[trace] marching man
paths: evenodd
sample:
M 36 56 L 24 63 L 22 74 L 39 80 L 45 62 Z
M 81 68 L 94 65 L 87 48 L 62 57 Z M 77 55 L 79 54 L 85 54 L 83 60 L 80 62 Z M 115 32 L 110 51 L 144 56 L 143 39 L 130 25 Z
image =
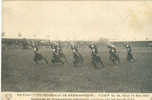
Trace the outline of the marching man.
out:
M 127 61 L 132 62 L 136 61 L 135 60 L 135 58 L 132 53 L 132 49 L 130 45 L 128 44 L 126 44 L 127 54 Z
M 115 46 L 114 45 L 110 45 L 109 47 L 108 45 L 109 51 L 109 56 L 110 54 L 109 59 L 114 63 L 112 64 L 120 63 L 120 60 L 119 55 Z M 116 61 L 117 61 L 117 62 L 116 63 Z
M 91 53 L 92 65 L 93 63 L 94 67 L 99 68 L 97 66 L 101 65 L 103 68 L 105 66 L 103 62 L 100 57 L 99 55 L 98 57 L 98 51 L 97 46 L 93 43 L 89 45 L 89 48 L 91 49 Z
M 74 65 L 79 64 L 81 63 L 82 65 L 83 61 L 83 58 L 78 49 L 78 46 L 74 45 L 76 44 L 71 44 L 71 47 L 73 55 L 73 59 L 74 59 L 73 63 Z
M 35 45 L 36 46 L 31 46 L 33 47 L 34 55 L 34 59 L 33 59 L 36 64 L 38 64 L 38 61 L 43 60 L 47 65 L 48 63 L 47 59 L 42 56 L 38 51 L 39 51 L 37 46 Z

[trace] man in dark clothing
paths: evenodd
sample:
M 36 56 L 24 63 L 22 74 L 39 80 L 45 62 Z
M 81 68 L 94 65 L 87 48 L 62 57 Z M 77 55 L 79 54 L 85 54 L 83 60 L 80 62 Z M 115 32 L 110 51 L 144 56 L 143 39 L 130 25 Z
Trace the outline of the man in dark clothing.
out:
M 132 49 L 130 45 L 126 44 L 127 54 L 127 61 L 131 62 L 135 61 L 135 59 L 133 55 L 132 54 Z
M 115 46 L 111 45 L 112 46 L 108 46 L 109 50 L 109 58 L 113 63 L 114 64 L 120 63 L 120 60 L 119 55 Z
M 74 44 L 72 45 L 71 46 L 71 47 L 73 55 L 73 60 L 74 58 L 73 64 L 76 65 L 81 63 L 82 65 L 83 61 L 83 58 L 79 51 L 77 46 Z
M 33 60 L 34 60 L 35 63 L 38 64 L 38 61 L 42 60 L 45 61 L 46 64 L 48 64 L 48 62 L 46 58 L 41 55 L 38 51 L 39 51 L 37 46 L 33 46 L 34 55 L 35 55 Z
M 68 61 L 63 51 L 61 43 L 59 41 L 58 45 L 58 49 L 59 55 L 62 60 L 65 60 L 63 61 L 68 63 Z
M 89 45 L 89 47 L 91 50 L 91 57 L 93 65 L 96 67 L 100 64 L 104 67 L 104 64 L 100 57 L 99 55 L 98 57 L 98 51 L 97 46 L 93 43 Z
M 60 63 L 64 64 L 64 63 L 60 57 L 60 55 L 61 51 L 60 51 L 57 43 L 53 43 L 55 44 L 51 44 L 51 47 L 53 56 L 51 57 L 53 57 L 51 61 L 53 62 L 51 63 Z M 59 54 L 59 52 L 60 52 L 60 53 Z
M 90 48 L 92 52 L 92 56 L 95 55 L 97 55 L 98 51 L 97 46 L 93 43 L 94 44 L 90 44 L 89 47 Z

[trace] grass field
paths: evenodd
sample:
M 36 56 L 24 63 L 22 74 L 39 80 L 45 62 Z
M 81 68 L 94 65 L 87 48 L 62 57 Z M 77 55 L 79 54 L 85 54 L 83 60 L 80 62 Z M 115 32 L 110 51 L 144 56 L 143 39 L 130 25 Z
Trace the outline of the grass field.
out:
M 96 69 L 92 66 L 90 56 L 90 51 L 86 48 L 81 48 L 80 51 L 83 56 L 85 60 L 83 65 L 76 67 L 72 66 L 72 53 L 70 49 L 64 49 L 65 54 L 69 62 L 63 66 L 59 64 L 51 64 L 51 52 L 46 48 L 40 49 L 41 54 L 49 60 L 49 64 L 34 64 L 33 59 L 34 55 L 31 49 L 25 49 L 27 50 L 19 49 L 8 49 L 7 52 L 5 51 L 2 52 L 2 91 L 14 91 L 19 92 L 23 91 L 36 92 L 88 92 L 152 92 L 152 48 L 148 47 L 133 47 L 134 56 L 138 59 L 135 63 L 128 63 L 126 60 L 126 53 L 125 48 L 119 48 L 120 56 L 121 60 L 121 64 L 117 65 L 112 65 L 108 58 L 109 56 L 106 48 L 99 48 L 99 52 L 100 56 L 106 65 L 105 68 Z

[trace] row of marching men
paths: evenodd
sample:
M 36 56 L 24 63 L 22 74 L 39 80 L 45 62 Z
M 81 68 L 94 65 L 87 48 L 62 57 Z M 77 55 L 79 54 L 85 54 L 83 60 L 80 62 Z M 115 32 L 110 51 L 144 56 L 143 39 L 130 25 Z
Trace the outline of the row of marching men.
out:
M 68 61 L 63 51 L 63 49 L 60 42 L 59 43 L 55 42 L 56 43 L 50 43 L 50 48 L 52 52 L 52 57 L 51 62 L 55 64 L 56 63 L 62 63 L 60 64 L 68 63 Z M 103 62 L 98 54 L 98 48 L 96 44 L 94 43 L 92 43 L 88 46 L 91 50 L 91 57 L 92 61 L 91 59 L 92 64 L 96 67 L 99 65 L 100 67 L 100 65 L 104 67 L 104 63 Z M 83 64 L 84 60 L 84 59 L 80 52 L 79 51 L 78 45 L 74 44 L 70 44 L 72 45 L 70 46 L 72 51 L 73 57 L 73 64 L 76 65 Z M 109 60 L 114 64 L 119 64 L 120 62 L 119 53 L 117 51 L 116 47 L 113 45 L 108 45 L 109 51 Z M 43 56 L 39 53 L 39 51 L 38 46 L 34 45 L 33 47 L 34 53 L 34 59 L 33 59 L 35 63 L 37 63 L 41 60 L 46 61 L 44 62 L 48 63 L 48 60 Z M 125 45 L 125 46 L 127 50 L 127 60 L 133 62 L 131 61 L 135 61 L 135 59 L 132 54 L 132 49 L 130 45 L 126 44 Z

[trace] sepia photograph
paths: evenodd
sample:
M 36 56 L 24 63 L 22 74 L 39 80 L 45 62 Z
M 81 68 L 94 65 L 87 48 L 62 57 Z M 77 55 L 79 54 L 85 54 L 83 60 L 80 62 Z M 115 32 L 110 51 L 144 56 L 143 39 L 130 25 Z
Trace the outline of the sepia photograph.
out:
M 2 64 L 1 68 L 2 76 L 1 80 L 2 86 L 2 92 L 84 92 L 92 92 L 131 93 L 152 93 L 152 1 L 113 1 L 98 1 L 100 0 L 93 1 L 89 0 L 83 1 L 80 0 L 76 1 L 52 1 L 46 0 L 42 1 L 38 0 L 37 1 L 15 0 L 17 1 L 9 0 L 4 0 L 2 4 Z

